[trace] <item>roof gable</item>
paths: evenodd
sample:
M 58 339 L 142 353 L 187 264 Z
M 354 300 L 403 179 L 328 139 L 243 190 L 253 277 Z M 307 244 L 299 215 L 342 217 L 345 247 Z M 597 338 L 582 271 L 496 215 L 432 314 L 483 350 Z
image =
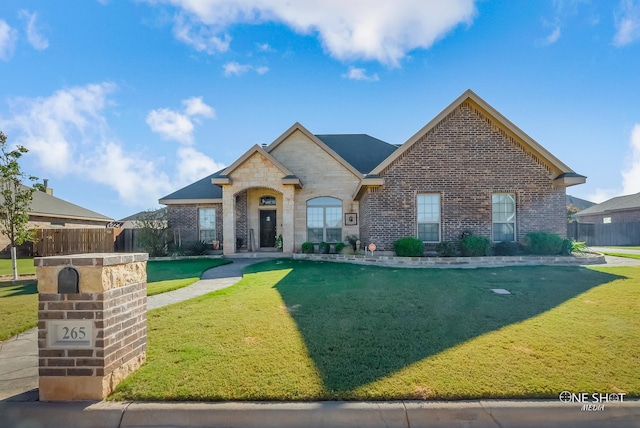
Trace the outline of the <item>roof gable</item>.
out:
M 281 144 L 290 136 L 295 132 L 298 131 L 305 135 L 310 140 L 320 147 L 343 166 L 357 177 L 360 178 L 364 175 L 335 151 L 316 136 L 310 132 L 303 126 L 300 123 L 296 122 L 286 131 L 265 149 L 270 153 Z
M 544 148 L 476 94 L 470 89 L 466 91 L 410 138 L 397 150 L 373 170 L 371 174 L 380 174 L 396 161 L 424 136 L 432 132 L 464 103 L 468 103 L 478 112 L 487 118 L 492 127 L 499 129 L 502 133 L 527 154 L 538 162 L 543 164 L 552 172 L 553 178 L 559 178 L 566 185 L 581 184 L 586 178 L 578 174 Z
M 258 145 L 254 145 L 231 165 L 223 170 L 220 175 L 221 177 L 223 176 L 228 177 L 246 161 L 250 158 L 257 153 L 266 159 L 282 172 L 283 176 L 294 176 L 291 172 L 268 152 L 264 149 Z

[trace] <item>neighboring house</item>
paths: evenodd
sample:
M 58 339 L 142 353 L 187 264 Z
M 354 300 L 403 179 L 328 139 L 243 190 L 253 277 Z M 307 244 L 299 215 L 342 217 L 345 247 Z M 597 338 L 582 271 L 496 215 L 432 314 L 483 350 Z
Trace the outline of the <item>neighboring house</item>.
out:
M 230 166 L 160 199 L 160 203 L 167 205 L 170 225 L 181 230 L 183 239 L 222 241 L 225 255 L 241 251 L 274 248 L 276 235 L 283 235 L 283 252 L 299 251 L 302 242 L 340 242 L 350 235 L 358 235 L 362 244 L 375 243 L 378 250 L 393 251 L 393 241 L 406 236 L 418 237 L 430 248 L 443 241 L 459 241 L 463 232 L 468 231 L 499 241 L 518 241 L 528 232 L 545 231 L 566 235 L 566 187 L 584 183 L 586 178 L 576 173 L 508 120 L 469 89 L 402 145 L 398 147 L 366 135 L 314 135 L 297 122 L 268 146 L 253 146 Z
M 640 222 L 640 193 L 636 194 L 616 197 L 586 209 L 574 214 L 574 218 L 580 223 L 600 223 L 604 224 L 615 223 L 627 223 Z
M 119 228 L 126 229 L 132 229 L 139 228 L 139 224 L 141 220 L 147 218 L 151 218 L 150 215 L 153 215 L 153 218 L 161 218 L 166 215 L 166 207 L 155 210 L 150 210 L 142 211 L 117 221 Z M 166 221 L 164 224 L 166 225 Z
M 567 207 L 573 207 L 579 211 L 581 211 L 596 205 L 596 203 L 579 198 L 575 197 L 576 196 L 567 195 L 566 198 L 566 203 Z
M 34 192 L 29 213 L 29 221 L 28 226 L 31 228 L 43 229 L 62 228 L 70 229 L 87 228 L 104 228 L 114 220 L 108 217 L 53 196 L 53 190 L 47 186 L 43 192 L 38 190 Z M 0 249 L 5 252 L 10 243 L 9 238 L 0 234 Z

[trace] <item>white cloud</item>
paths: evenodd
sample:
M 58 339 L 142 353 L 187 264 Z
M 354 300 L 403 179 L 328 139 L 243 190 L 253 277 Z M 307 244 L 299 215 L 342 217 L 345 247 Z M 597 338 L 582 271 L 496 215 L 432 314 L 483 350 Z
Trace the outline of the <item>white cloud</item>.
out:
M 176 22 L 176 37 L 202 51 L 218 51 L 215 44 L 206 40 L 223 35 L 227 49 L 230 39 L 224 31 L 235 23 L 257 23 L 271 21 L 285 24 L 300 34 L 317 33 L 327 51 L 333 56 L 341 60 L 356 59 L 376 60 L 382 63 L 395 66 L 410 51 L 418 48 L 427 49 L 453 29 L 463 23 L 470 24 L 476 12 L 473 0 L 351 0 L 347 2 L 340 0 L 307 0 L 303 2 L 292 2 L 288 0 L 147 0 L 152 3 L 169 3 L 181 9 Z
M 10 59 L 13 53 L 17 39 L 17 31 L 8 25 L 5 21 L 0 19 L 0 60 L 7 61 Z
M 165 140 L 174 140 L 181 143 L 190 144 L 194 141 L 192 134 L 194 129 L 194 125 L 188 116 L 166 108 L 153 110 L 147 115 L 146 122 L 150 127 L 152 131 L 158 134 Z
M 245 64 L 240 64 L 237 62 L 230 62 L 223 65 L 224 73 L 225 76 L 233 76 L 231 75 L 239 76 L 246 73 L 251 69 L 251 65 Z
M 176 17 L 173 31 L 176 38 L 184 43 L 193 47 L 198 51 L 213 54 L 219 52 L 226 52 L 229 48 L 231 38 L 227 33 L 217 36 L 215 30 L 204 26 L 195 25 L 181 14 Z
M 132 206 L 146 206 L 157 203 L 157 199 L 175 186 L 148 155 L 132 152 L 117 141 L 108 125 L 104 110 L 110 105 L 109 96 L 117 87 L 109 82 L 59 90 L 48 97 L 10 99 L 10 116 L 0 120 L 0 128 L 9 130 L 15 143 L 30 149 L 29 156 L 34 156 L 39 169 L 36 175 L 73 176 L 81 180 L 89 179 L 103 184 L 116 191 L 123 203 Z
M 158 134 L 165 140 L 174 140 L 186 145 L 193 144 L 193 134 L 194 128 L 193 121 L 199 116 L 214 118 L 215 114 L 214 109 L 204 103 L 201 97 L 193 97 L 181 101 L 185 108 L 184 112 L 182 113 L 166 108 L 162 108 L 153 110 L 147 115 L 146 122 L 150 127 L 152 131 Z
M 634 42 L 640 40 L 640 2 L 635 2 L 632 0 L 622 0 L 620 4 L 620 12 L 616 15 L 615 24 L 617 30 L 614 39 L 614 44 L 617 46 L 623 46 Z
M 626 159 L 626 163 L 621 174 L 622 176 L 622 184 L 621 188 L 615 189 L 596 189 L 593 193 L 589 195 L 587 199 L 599 203 L 617 196 L 634 194 L 640 192 L 640 122 L 634 125 L 630 136 L 629 145 L 630 154 Z
M 627 158 L 629 162 L 622 174 L 623 178 L 623 194 L 632 194 L 640 192 L 640 124 L 635 124 L 630 137 L 630 149 L 631 155 Z
M 341 76 L 343 77 L 352 80 L 375 81 L 379 80 L 378 74 L 368 75 L 365 69 L 353 67 L 349 67 L 349 71 Z
M 553 44 L 558 41 L 561 35 L 561 31 L 560 27 L 555 27 L 555 28 L 545 39 L 545 45 L 549 45 Z
M 269 43 L 258 43 L 256 45 L 260 51 L 265 52 L 272 52 L 273 50 Z
M 225 165 L 219 163 L 202 153 L 189 146 L 183 146 L 178 149 L 178 173 L 180 182 L 185 183 L 191 183 L 223 168 Z
M 256 67 L 252 65 L 248 64 L 241 64 L 237 62 L 233 61 L 223 65 L 224 75 L 228 77 L 233 76 L 239 76 L 245 74 L 250 71 L 254 71 L 261 75 L 266 74 L 269 70 L 269 68 L 265 66 L 260 66 Z
M 47 39 L 42 36 L 39 31 L 36 24 L 37 17 L 37 13 L 35 12 L 32 14 L 25 10 L 21 10 L 19 13 L 20 18 L 27 21 L 27 38 L 32 47 L 38 50 L 43 50 L 47 49 L 49 44 Z
M 182 103 L 185 107 L 185 114 L 188 116 L 201 116 L 211 118 L 215 118 L 215 110 L 211 107 L 207 105 L 203 102 L 202 97 L 194 97 L 187 99 L 183 100 Z

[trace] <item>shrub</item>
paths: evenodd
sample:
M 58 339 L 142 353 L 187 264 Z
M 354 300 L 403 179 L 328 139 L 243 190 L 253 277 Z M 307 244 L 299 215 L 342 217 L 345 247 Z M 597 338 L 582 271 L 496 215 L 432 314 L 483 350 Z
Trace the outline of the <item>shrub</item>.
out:
M 315 253 L 314 252 L 314 244 L 311 242 L 304 242 L 301 246 L 302 253 L 307 254 Z
M 322 241 L 319 245 L 319 253 L 324 254 L 329 254 L 330 250 L 330 244 L 327 244 L 329 243 Z
M 424 245 L 421 240 L 413 237 L 407 237 L 396 240 L 393 247 L 395 252 L 397 256 L 402 257 L 422 257 L 424 253 Z
M 560 253 L 561 255 L 570 256 L 575 252 L 581 254 L 587 251 L 587 247 L 585 242 L 577 242 L 572 239 L 564 239 L 562 242 L 562 248 Z
M 345 246 L 340 252 L 340 254 L 347 255 L 352 255 L 356 254 L 356 250 L 355 250 L 350 246 L 352 245 L 347 245 L 349 246 Z
M 504 241 L 498 243 L 494 245 L 493 250 L 494 255 L 503 256 L 512 256 L 517 254 L 519 247 L 517 243 L 513 242 Z
M 559 255 L 563 249 L 563 240 L 559 235 L 545 232 L 530 232 L 524 238 L 523 243 L 528 253 L 539 255 Z
M 340 242 L 335 244 L 335 253 L 339 254 L 342 252 L 346 245 L 342 242 Z
M 451 242 L 442 242 L 437 245 L 435 249 L 438 256 L 441 257 L 454 257 L 458 254 L 457 253 L 456 245 Z
M 203 241 L 195 241 L 190 245 L 188 253 L 195 256 L 201 255 L 205 255 L 207 254 L 209 249 L 209 245 Z
M 345 239 L 352 247 L 354 251 L 358 249 L 356 248 L 358 239 L 359 239 L 357 235 L 347 235 Z
M 463 237 L 461 241 L 461 252 L 463 256 L 472 257 L 485 256 L 489 254 L 491 247 L 491 243 L 489 239 L 485 237 L 476 235 L 468 234 Z

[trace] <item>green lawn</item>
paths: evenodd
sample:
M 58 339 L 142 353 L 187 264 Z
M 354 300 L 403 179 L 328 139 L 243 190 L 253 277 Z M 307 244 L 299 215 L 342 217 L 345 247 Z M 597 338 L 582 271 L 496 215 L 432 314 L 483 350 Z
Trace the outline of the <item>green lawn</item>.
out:
M 198 281 L 204 271 L 225 264 L 231 263 L 231 261 L 224 259 L 199 258 L 197 259 L 186 259 L 166 261 L 151 261 L 147 262 L 147 295 L 150 296 L 182 288 L 192 284 Z
M 603 254 L 611 256 L 622 257 L 636 259 L 640 260 L 640 254 L 619 253 L 612 252 L 604 252 Z
M 13 285 L 11 279 L 0 280 L 0 341 L 31 328 L 37 326 L 37 290 L 36 281 L 32 280 L 26 281 L 20 281 Z M 231 262 L 227 260 L 204 258 L 202 259 L 189 259 L 170 261 L 151 261 L 147 263 L 147 271 L 148 277 L 147 294 L 152 295 L 170 291 L 190 285 L 197 281 L 205 270 Z M 33 259 L 23 259 L 24 266 L 29 266 L 26 260 L 33 266 Z M 6 267 L 1 263 L 7 260 L 0 260 L 0 269 Z M 10 259 L 7 267 L 11 270 Z
M 252 266 L 242 281 L 233 287 L 148 313 L 148 338 L 147 363 L 119 385 L 111 400 L 294 400 L 357 399 L 452 399 L 536 397 L 556 398 L 560 390 L 620 392 L 640 396 L 638 338 L 640 334 L 640 268 L 523 267 L 474 269 L 398 269 L 304 261 L 278 260 Z M 491 288 L 507 288 L 513 295 L 497 295 Z
M 33 260 L 33 258 L 21 258 L 17 260 L 17 267 L 19 275 L 35 274 L 36 272 Z M 3 258 L 0 261 L 0 275 L 13 275 L 11 259 Z
M 37 326 L 38 309 L 37 298 L 37 288 L 36 281 L 32 280 L 26 280 L 18 281 L 14 285 L 10 279 L 0 281 L 0 342 L 17 334 Z

